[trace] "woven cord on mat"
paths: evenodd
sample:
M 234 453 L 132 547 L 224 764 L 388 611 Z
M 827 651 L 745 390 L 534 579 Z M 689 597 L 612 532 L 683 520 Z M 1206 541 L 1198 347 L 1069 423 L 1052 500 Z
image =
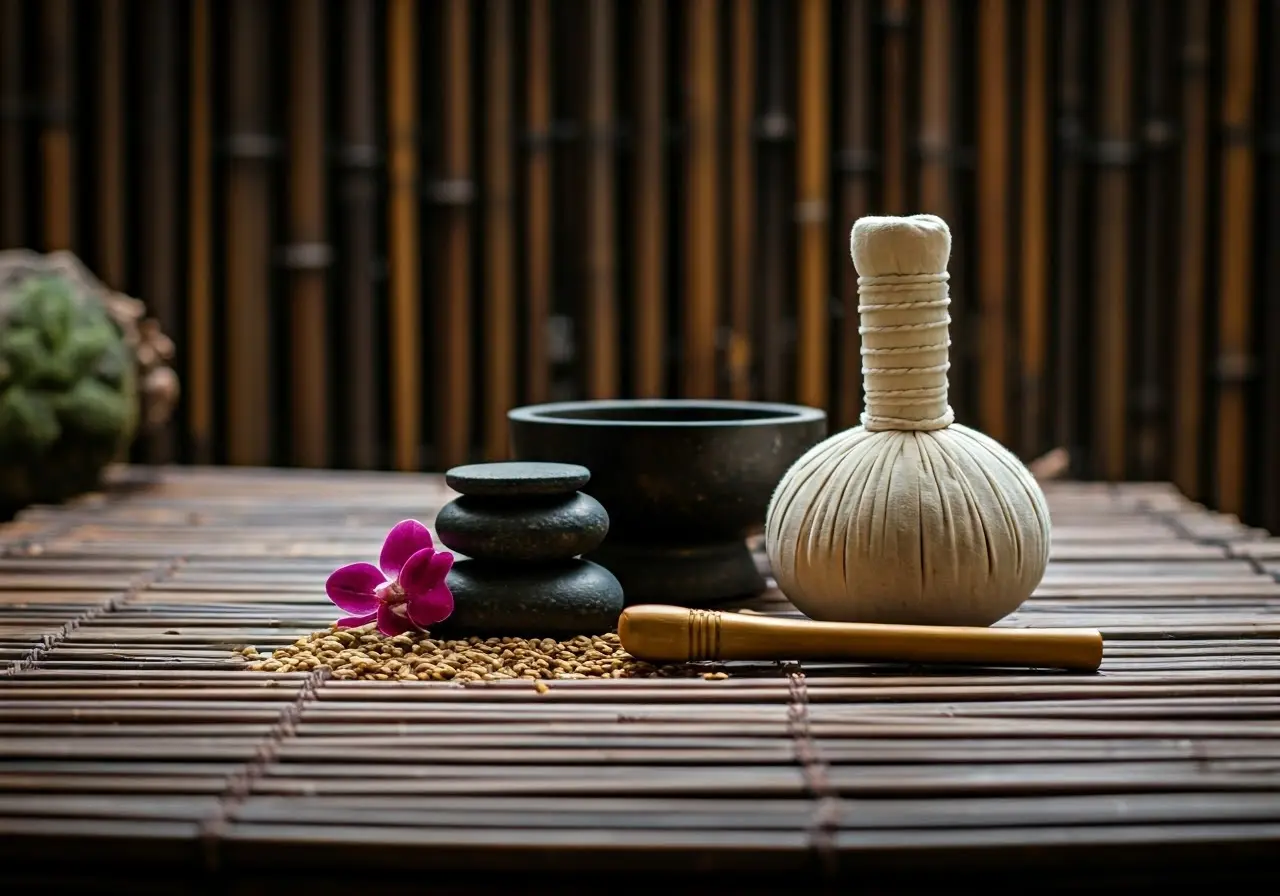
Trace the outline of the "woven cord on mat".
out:
M 808 827 L 810 848 L 815 854 L 822 870 L 829 876 L 834 876 L 838 869 L 835 839 L 841 812 L 840 799 L 831 787 L 827 774 L 827 766 L 811 734 L 808 695 L 804 672 L 798 662 L 788 662 L 781 666 L 788 679 L 789 693 L 787 722 L 789 734 L 793 741 L 796 760 L 800 766 L 807 790 L 814 801 L 814 810 Z
M 121 609 L 140 592 L 168 577 L 182 562 L 182 558 L 167 558 L 136 576 L 124 591 L 100 603 L 94 605 L 69 620 L 56 630 L 46 635 L 23 656 L 15 660 L 0 672 L 0 676 L 11 676 L 31 669 L 38 665 L 42 657 L 54 650 L 64 640 L 86 622 Z
M 254 783 L 275 760 L 283 743 L 294 735 L 306 706 L 317 698 L 320 689 L 331 673 L 327 667 L 321 666 L 312 671 L 302 684 L 294 701 L 285 705 L 277 719 L 258 745 L 252 758 L 237 772 L 229 777 L 213 813 L 202 822 L 199 833 L 206 870 L 213 873 L 219 870 L 221 861 L 220 848 L 223 835 L 240 805 L 251 795 Z

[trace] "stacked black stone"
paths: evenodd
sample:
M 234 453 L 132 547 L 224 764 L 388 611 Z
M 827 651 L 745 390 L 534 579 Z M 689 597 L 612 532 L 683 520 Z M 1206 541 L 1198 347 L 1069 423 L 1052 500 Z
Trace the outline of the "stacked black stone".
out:
M 530 462 L 509 462 L 459 466 L 445 473 L 448 486 L 462 495 L 441 508 L 434 523 L 439 541 L 458 555 L 447 580 L 456 602 L 451 617 L 432 629 L 445 633 L 515 636 L 598 634 L 614 629 L 625 602 L 622 587 L 612 572 L 580 557 L 600 547 L 609 529 L 609 516 L 597 500 L 579 491 L 590 480 L 590 471 L 578 465 Z

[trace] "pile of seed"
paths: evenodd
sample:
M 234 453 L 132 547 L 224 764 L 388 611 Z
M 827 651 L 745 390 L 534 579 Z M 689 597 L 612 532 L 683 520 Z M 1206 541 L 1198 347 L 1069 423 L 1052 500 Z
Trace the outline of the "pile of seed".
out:
M 440 640 L 424 632 L 384 637 L 373 623 L 360 627 L 316 632 L 266 656 L 249 646 L 241 651 L 251 670 L 273 672 L 310 671 L 327 666 L 335 679 L 348 680 L 473 682 L 521 679 L 534 681 L 539 690 L 545 690 L 544 680 L 699 676 L 713 681 L 727 678 L 728 674 L 690 665 L 655 666 L 635 659 L 624 650 L 616 633 L 575 637 L 569 640 L 507 638 Z

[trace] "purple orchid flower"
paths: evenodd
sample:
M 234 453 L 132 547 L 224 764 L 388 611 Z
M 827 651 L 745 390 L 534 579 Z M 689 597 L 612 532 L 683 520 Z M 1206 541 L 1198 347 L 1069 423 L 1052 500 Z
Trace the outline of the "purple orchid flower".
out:
M 354 627 L 377 621 L 378 631 L 385 636 L 393 636 L 416 630 L 422 630 L 447 618 L 454 609 L 454 600 L 445 580 L 455 558 L 449 551 L 435 551 L 428 528 L 414 519 L 399 522 L 388 534 L 381 549 L 378 568 L 370 563 L 355 563 L 339 568 L 330 575 L 326 583 L 326 592 L 331 601 L 341 609 L 354 615 L 338 620 L 338 627 Z

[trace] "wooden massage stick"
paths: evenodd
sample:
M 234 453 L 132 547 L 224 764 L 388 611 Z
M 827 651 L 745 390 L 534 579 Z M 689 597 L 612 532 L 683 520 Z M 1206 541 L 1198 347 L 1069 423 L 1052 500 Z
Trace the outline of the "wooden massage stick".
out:
M 967 664 L 993 666 L 1021 666 L 1096 671 L 1102 662 L 1103 642 L 1100 632 L 1088 629 L 1032 629 L 819 622 L 659 605 L 638 605 L 623 610 L 617 628 L 623 648 L 637 659 L 650 662 L 743 661 L 842 661 Z

